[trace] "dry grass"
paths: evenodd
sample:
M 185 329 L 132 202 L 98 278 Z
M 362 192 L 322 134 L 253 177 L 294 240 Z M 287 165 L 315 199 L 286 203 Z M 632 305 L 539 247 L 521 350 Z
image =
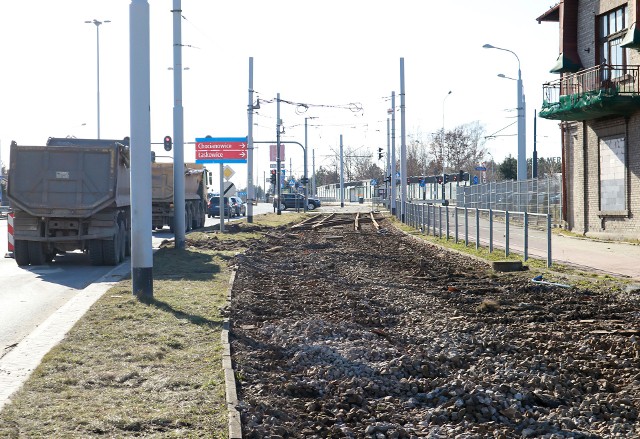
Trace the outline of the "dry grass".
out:
M 189 251 L 179 254 L 172 249 L 158 251 L 154 260 L 154 299 L 144 303 L 132 297 L 130 281 L 124 281 L 107 292 L 76 325 L 64 341 L 49 353 L 22 389 L 0 415 L 0 437 L 81 437 L 104 436 L 110 437 L 145 436 L 168 437 L 226 437 L 226 410 L 221 362 L 220 334 L 222 322 L 220 308 L 224 303 L 229 275 L 222 255 Z M 163 276 L 178 272 L 185 273 L 180 280 L 163 280 Z M 190 271 L 180 267 L 184 261 L 189 261 Z
M 132 294 L 130 280 L 123 281 L 103 295 L 75 326 L 61 343 L 48 353 L 27 382 L 0 414 L 0 438 L 42 437 L 51 438 L 125 437 L 193 437 L 228 438 L 227 410 L 225 400 L 224 378 L 221 365 L 221 331 L 223 318 L 221 309 L 225 304 L 230 272 L 227 264 L 235 251 L 215 251 L 188 247 L 184 252 L 165 247 L 154 255 L 154 298 L 146 302 L 138 301 Z M 275 218 L 262 218 L 261 225 L 270 227 L 299 220 L 298 215 L 270 216 Z M 188 235 L 190 239 L 205 240 L 211 237 L 201 233 Z M 246 233 L 240 232 L 224 239 L 247 239 Z

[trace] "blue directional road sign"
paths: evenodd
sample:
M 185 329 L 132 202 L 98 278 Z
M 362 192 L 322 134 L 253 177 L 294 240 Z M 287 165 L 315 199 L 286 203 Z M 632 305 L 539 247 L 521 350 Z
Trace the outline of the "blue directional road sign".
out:
M 477 171 L 486 171 L 486 167 L 484 166 L 476 166 L 475 169 Z
M 476 185 L 480 182 L 479 181 L 478 176 L 474 176 L 473 179 L 473 184 Z
M 370 183 L 372 186 L 376 186 L 378 182 L 377 181 L 376 179 L 372 179 Z

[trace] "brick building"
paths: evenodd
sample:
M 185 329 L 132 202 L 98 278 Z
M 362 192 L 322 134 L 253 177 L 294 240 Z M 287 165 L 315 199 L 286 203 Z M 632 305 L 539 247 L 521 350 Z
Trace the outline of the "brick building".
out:
M 560 121 L 563 165 L 563 218 L 568 229 L 589 236 L 619 239 L 640 239 L 640 29 L 636 29 L 640 11 L 639 0 L 563 0 L 537 18 L 538 22 L 559 22 L 559 56 L 550 72 L 561 74 L 559 79 L 543 85 L 543 102 L 539 117 Z

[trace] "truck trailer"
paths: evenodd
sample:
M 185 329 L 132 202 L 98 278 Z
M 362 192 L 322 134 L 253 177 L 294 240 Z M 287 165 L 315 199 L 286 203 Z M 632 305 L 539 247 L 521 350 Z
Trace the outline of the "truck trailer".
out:
M 117 265 L 131 252 L 130 168 L 129 137 L 122 140 L 60 138 L 49 138 L 45 146 L 31 146 L 19 145 L 13 140 L 10 150 L 10 169 L 7 195 L 14 211 L 14 256 L 18 266 L 41 265 L 52 261 L 57 254 L 77 250 L 87 252 L 91 265 Z
M 161 229 L 165 226 L 169 226 L 170 230 L 174 233 L 174 172 L 172 163 L 154 163 L 152 165 L 152 229 Z M 189 163 L 184 165 L 185 211 L 185 231 L 204 227 L 206 218 L 207 202 L 206 170 L 202 164 Z

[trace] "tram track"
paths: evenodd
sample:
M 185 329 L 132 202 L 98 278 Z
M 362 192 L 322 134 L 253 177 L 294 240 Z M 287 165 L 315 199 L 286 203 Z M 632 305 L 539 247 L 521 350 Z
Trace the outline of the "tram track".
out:
M 253 244 L 239 260 L 231 301 L 232 355 L 237 377 L 244 437 L 353 438 L 470 437 L 538 437 L 555 434 L 565 437 L 627 437 L 640 435 L 637 422 L 640 408 L 640 377 L 637 366 L 640 357 L 638 295 L 614 290 L 566 288 L 532 283 L 528 272 L 497 274 L 481 262 L 428 243 L 421 243 L 398 230 L 380 214 L 317 214 L 291 227 L 282 229 Z

